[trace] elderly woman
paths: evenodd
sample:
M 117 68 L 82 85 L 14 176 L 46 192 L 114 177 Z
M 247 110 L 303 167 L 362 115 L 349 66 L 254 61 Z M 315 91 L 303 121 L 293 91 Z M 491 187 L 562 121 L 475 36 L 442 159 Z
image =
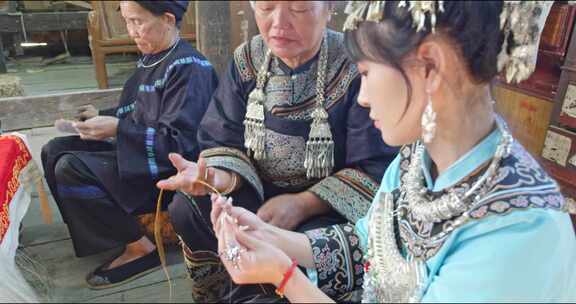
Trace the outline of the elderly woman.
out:
M 396 1 L 353 1 L 347 23 L 346 50 L 357 63 L 363 79 L 358 102 L 368 109 L 385 142 L 404 147 L 384 175 L 380 189 L 367 216 L 353 225 L 336 226 L 314 230 L 301 234 L 279 229 L 266 223 L 247 210 L 227 204 L 225 200 L 215 197 L 212 216 L 224 263 L 236 283 L 271 283 L 292 302 L 317 303 L 338 300 L 348 291 L 361 290 L 364 303 L 451 302 L 574 302 L 576 298 L 576 241 L 569 215 L 563 212 L 564 200 L 556 183 L 511 135 L 504 122 L 495 115 L 489 85 L 500 67 L 506 67 L 506 76 L 517 82 L 528 77 L 533 69 L 531 56 L 537 52 L 539 35 L 551 3 L 484 1 Z M 309 277 L 297 269 L 296 265 L 307 267 Z M 262 292 L 259 300 L 274 301 Z M 352 261 L 341 258 L 349 254 L 357 258 Z
M 178 26 L 187 8 L 188 1 L 121 1 L 120 10 L 126 22 L 129 34 L 133 38 L 143 55 L 134 73 L 125 85 L 117 108 L 98 115 L 94 109 L 82 113 L 83 122 L 76 122 L 75 126 L 80 136 L 57 138 L 43 147 L 42 159 L 48 182 L 65 221 L 68 225 L 77 257 L 83 257 L 121 246 L 125 246 L 124 253 L 98 268 L 86 278 L 91 288 L 109 287 L 146 273 L 160 265 L 155 245 L 142 234 L 135 215 L 153 211 L 158 193 L 155 183 L 176 173 L 167 157 L 169 152 L 178 152 L 190 159 L 196 159 L 200 151 L 196 139 L 198 126 L 217 84 L 217 77 L 210 63 L 190 45 L 179 38 Z
M 170 205 L 169 210 L 175 229 L 182 239 L 186 261 L 193 283 L 193 297 L 199 302 L 222 301 L 240 301 L 263 291 L 259 286 L 248 286 L 239 290 L 235 290 L 218 258 L 216 238 L 209 220 L 211 203 L 206 194 L 210 191 L 197 180 L 209 183 L 220 192 L 230 194 L 241 205 L 257 214 L 263 220 L 273 225 L 292 230 L 311 229 L 349 220 L 353 222 L 364 215 L 378 186 L 377 182 L 396 153 L 395 149 L 385 146 L 369 118 L 368 112 L 356 103 L 360 81 L 357 69 L 344 54 L 342 34 L 327 29 L 332 7 L 331 2 L 313 1 L 259 1 L 252 4 L 260 34 L 236 50 L 232 61 L 215 94 L 199 129 L 199 142 L 203 150 L 198 163 L 189 162 L 177 155 L 170 156 L 179 172 L 175 178 L 157 184 L 161 188 L 181 191 Z

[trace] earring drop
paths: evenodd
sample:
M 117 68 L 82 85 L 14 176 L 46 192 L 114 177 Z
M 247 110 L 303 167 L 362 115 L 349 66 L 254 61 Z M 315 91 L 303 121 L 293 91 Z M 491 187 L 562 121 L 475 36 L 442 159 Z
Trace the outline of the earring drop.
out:
M 421 119 L 422 133 L 422 138 L 425 143 L 430 143 L 433 139 L 435 135 L 436 129 L 436 114 L 433 109 L 432 104 L 432 99 L 431 94 L 428 93 L 428 102 Z

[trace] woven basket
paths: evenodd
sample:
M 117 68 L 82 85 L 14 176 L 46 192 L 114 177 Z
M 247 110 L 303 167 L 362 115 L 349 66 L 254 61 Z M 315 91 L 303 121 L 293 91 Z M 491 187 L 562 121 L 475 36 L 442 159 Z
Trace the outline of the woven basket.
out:
M 177 245 L 179 241 L 171 223 L 169 217 L 168 212 L 161 212 L 160 217 L 161 234 L 163 241 L 164 245 L 168 246 Z M 138 220 L 143 233 L 152 241 L 154 242 L 154 227 L 155 213 L 149 213 L 138 216 Z

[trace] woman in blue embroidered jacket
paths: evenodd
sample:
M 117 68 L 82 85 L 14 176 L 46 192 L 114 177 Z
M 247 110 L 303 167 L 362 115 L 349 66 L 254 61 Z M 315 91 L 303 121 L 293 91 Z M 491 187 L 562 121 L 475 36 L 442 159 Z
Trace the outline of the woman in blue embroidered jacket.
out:
M 569 215 L 564 212 L 565 203 L 557 185 L 519 143 L 513 140 L 503 121 L 495 115 L 489 85 L 500 67 L 505 68 L 508 80 L 519 81 L 528 77 L 534 66 L 540 31 L 551 4 L 539 2 L 459 1 L 354 1 L 349 4 L 346 42 L 348 54 L 357 61 L 362 80 L 358 102 L 367 108 L 386 142 L 393 145 L 405 145 L 397 158 L 388 168 L 368 215 L 353 225 L 340 225 L 309 231 L 304 234 L 285 231 L 264 223 L 252 213 L 214 196 L 212 217 L 224 265 L 236 283 L 268 283 L 278 285 L 291 302 L 318 302 L 338 300 L 351 291 L 360 290 L 364 302 L 524 302 L 572 302 L 576 300 L 576 241 Z M 308 276 L 298 270 L 283 283 L 283 275 L 293 262 L 306 267 Z
M 127 245 L 123 254 L 95 270 L 87 279 L 91 287 L 102 288 L 114 285 L 157 267 L 159 263 L 155 246 L 141 232 L 135 215 L 153 211 L 158 193 L 155 183 L 176 173 L 167 157 L 170 152 L 178 152 L 191 159 L 197 159 L 199 152 L 196 136 L 198 126 L 217 84 L 216 74 L 210 63 L 188 43 L 180 39 L 178 26 L 188 6 L 188 1 L 121 1 L 120 8 L 130 35 L 144 56 L 138 63 L 137 69 L 125 84 L 118 108 L 98 114 L 94 108 L 81 112 L 85 121 L 75 123 L 80 136 L 56 138 L 43 148 L 42 158 L 48 182 L 65 221 L 68 225 L 77 256 L 83 257 L 121 246 Z

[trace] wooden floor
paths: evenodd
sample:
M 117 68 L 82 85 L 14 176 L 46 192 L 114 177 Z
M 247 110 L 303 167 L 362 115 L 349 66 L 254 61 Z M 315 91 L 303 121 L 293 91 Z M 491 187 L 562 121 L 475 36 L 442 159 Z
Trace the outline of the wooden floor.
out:
M 147 303 L 170 302 L 170 292 L 166 276 L 162 269 L 121 286 L 104 290 L 90 290 L 85 283 L 85 278 L 88 273 L 100 265 L 110 260 L 120 252 L 121 248 L 90 257 L 82 258 L 75 257 L 67 226 L 63 223 L 53 199 L 50 196 L 50 206 L 52 210 L 54 223 L 49 225 L 43 223 L 36 193 L 34 194 L 32 202 L 23 222 L 23 229 L 21 235 L 21 245 L 18 255 L 30 257 L 37 264 L 36 271 L 43 277 L 42 282 L 47 283 L 51 287 L 48 301 L 69 303 L 84 302 L 130 302 Z M 191 302 L 189 287 L 181 252 L 178 248 L 167 248 L 168 254 L 168 269 L 174 285 L 173 302 L 178 303 Z M 20 131 L 27 136 L 34 160 L 40 165 L 40 153 L 42 145 L 54 137 L 63 135 L 53 128 L 49 127 Z M 44 286 L 33 277 L 26 276 L 33 286 Z
M 25 269 L 24 274 L 33 286 L 40 287 L 49 286 L 49 297 L 46 301 L 71 303 L 82 302 L 135 302 L 142 303 L 169 302 L 170 292 L 166 276 L 162 269 L 118 287 L 102 290 L 90 290 L 85 282 L 86 274 L 119 254 L 122 248 L 94 256 L 83 258 L 75 257 L 71 240 L 67 229 L 52 198 L 50 197 L 50 207 L 53 213 L 54 223 L 49 225 L 43 223 L 36 193 L 22 224 L 21 243 L 19 250 L 19 257 L 30 257 L 35 263 L 34 271 L 38 273 L 42 279 L 29 275 Z M 71 92 L 97 88 L 93 67 L 90 58 L 71 58 L 67 63 L 42 66 L 39 58 L 28 58 L 8 63 L 9 74 L 20 77 L 26 96 Z M 176 248 L 168 248 L 168 267 L 174 286 L 173 302 L 191 302 L 189 282 L 186 278 L 186 272 L 180 250 Z M 27 136 L 34 160 L 41 168 L 40 155 L 41 147 L 51 139 L 63 135 L 51 127 L 19 131 Z M 111 87 L 121 87 L 134 69 L 134 61 L 113 58 L 107 66 Z
M 25 254 L 39 264 L 39 274 L 49 280 L 48 284 L 51 288 L 49 301 L 53 302 L 74 303 L 80 302 L 85 303 L 124 302 L 153 303 L 170 301 L 170 291 L 166 276 L 162 269 L 128 283 L 117 287 L 103 290 L 90 290 L 85 283 L 85 277 L 90 271 L 114 257 L 120 250 L 114 250 L 98 255 L 85 258 L 76 258 L 73 252 L 72 244 L 67 231 L 66 225 L 62 223 L 49 225 L 41 225 L 25 228 L 22 233 L 22 246 L 19 250 L 19 254 Z M 189 283 L 186 278 L 185 270 L 180 252 L 177 248 L 170 248 L 168 258 L 168 269 L 174 285 L 174 292 L 172 301 L 178 303 L 191 302 L 189 287 Z M 39 281 L 29 280 L 33 286 L 39 286 Z

